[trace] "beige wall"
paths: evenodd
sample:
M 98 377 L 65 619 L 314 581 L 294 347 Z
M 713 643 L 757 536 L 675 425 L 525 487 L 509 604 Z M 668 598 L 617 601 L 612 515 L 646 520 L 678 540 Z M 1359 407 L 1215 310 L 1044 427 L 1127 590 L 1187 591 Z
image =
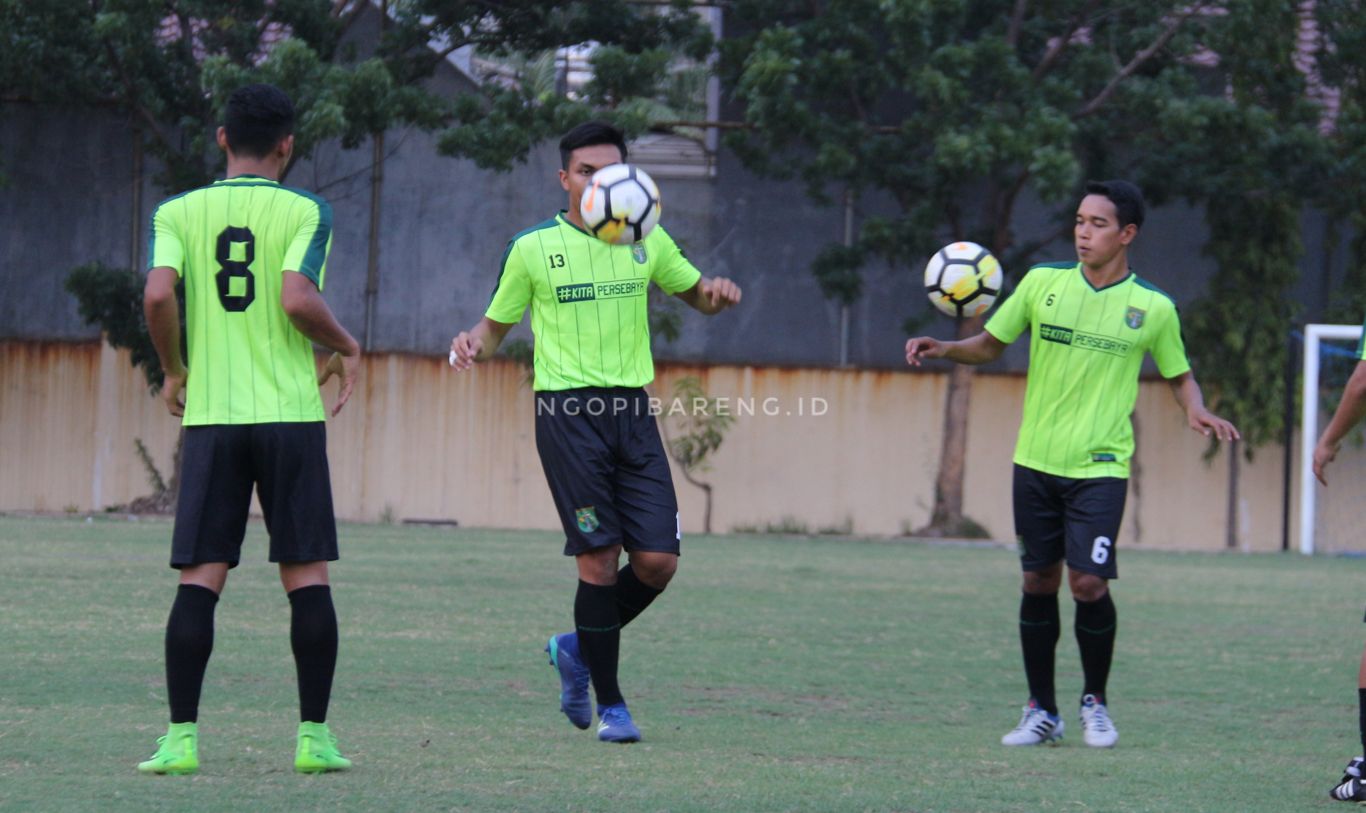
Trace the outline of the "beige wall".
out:
M 728 397 L 735 421 L 705 478 L 715 486 L 714 530 L 778 523 L 787 517 L 813 530 L 850 524 L 856 534 L 894 535 L 927 522 L 938 460 L 946 376 L 938 373 L 733 367 L 696 368 L 662 367 L 652 392 L 667 395 L 678 377 L 698 373 L 712 395 Z M 498 361 L 458 375 L 440 358 L 379 354 L 369 358 L 353 402 L 327 427 L 338 515 L 348 519 L 454 519 L 467 526 L 553 528 L 556 520 L 534 445 L 532 395 L 518 366 Z M 121 353 L 102 345 L 0 342 L 0 510 L 96 510 L 148 492 L 146 474 L 134 451 L 133 438 L 142 438 L 167 473 L 178 428 Z M 1225 545 L 1228 462 L 1225 452 L 1206 463 L 1204 440 L 1188 430 L 1164 382 L 1144 382 L 1136 409 L 1139 446 L 1121 544 L 1148 548 L 1217 549 Z M 1023 392 L 1023 377 L 979 375 L 971 406 L 965 511 L 1002 540 L 1013 538 L 1010 504 L 1010 460 Z M 1281 538 L 1281 452 L 1268 447 L 1243 466 L 1238 525 L 1240 548 L 1278 550 Z M 675 472 L 685 532 L 701 530 L 702 495 Z M 1338 470 L 1338 498 L 1366 469 L 1366 452 Z M 1349 540 L 1334 547 L 1366 548 Z

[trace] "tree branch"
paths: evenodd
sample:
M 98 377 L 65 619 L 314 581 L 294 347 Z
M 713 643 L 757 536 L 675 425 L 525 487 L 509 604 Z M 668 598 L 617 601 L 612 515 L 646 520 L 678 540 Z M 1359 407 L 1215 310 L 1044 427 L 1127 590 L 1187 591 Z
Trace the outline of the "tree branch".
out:
M 1070 22 L 1066 32 L 1058 38 L 1045 54 L 1032 73 L 1032 78 L 1036 81 L 1043 77 L 1065 50 L 1086 19 L 1095 9 L 1099 4 L 1099 0 L 1090 0 Z
M 1007 35 L 1007 42 L 1013 50 L 1017 46 L 1024 15 L 1026 10 L 1027 0 L 1017 0 L 1011 18 Z
M 1103 106 L 1120 84 L 1157 53 L 1172 39 L 1183 25 L 1192 17 L 1206 9 L 1206 3 L 1196 3 L 1172 21 L 1164 31 L 1146 48 L 1138 53 L 1110 81 L 1095 97 L 1074 114 L 1072 118 L 1082 118 L 1090 115 Z

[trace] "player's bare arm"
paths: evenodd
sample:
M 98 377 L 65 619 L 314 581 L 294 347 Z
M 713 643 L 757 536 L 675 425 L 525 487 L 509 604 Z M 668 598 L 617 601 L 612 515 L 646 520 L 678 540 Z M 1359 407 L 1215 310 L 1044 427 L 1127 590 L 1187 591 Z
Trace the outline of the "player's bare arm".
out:
M 452 340 L 449 359 L 450 365 L 458 371 L 468 370 L 477 362 L 485 361 L 495 353 L 508 333 L 514 325 L 496 321 L 484 316 L 474 327 L 457 335 Z
M 1210 412 L 1205 406 L 1201 390 L 1192 373 L 1188 372 L 1167 380 L 1178 403 L 1186 413 L 1188 424 L 1192 430 L 1207 437 L 1212 435 L 1220 441 L 1227 442 L 1240 439 L 1241 435 L 1232 423 Z
M 1351 429 L 1366 416 L 1366 360 L 1357 364 L 1346 386 L 1341 400 L 1332 418 L 1318 440 L 1313 454 L 1312 469 L 1320 483 L 1327 485 L 1325 471 L 1326 465 L 1335 459 L 1343 439 Z
M 943 358 L 957 363 L 977 365 L 987 363 L 1000 357 L 1007 345 L 986 331 L 981 332 L 971 338 L 955 341 L 943 341 L 930 337 L 916 337 L 908 340 L 905 348 L 907 364 L 920 367 L 922 359 L 936 359 Z
M 295 271 L 284 271 L 281 293 L 281 304 L 292 325 L 311 341 L 334 352 L 318 377 L 320 386 L 334 375 L 339 378 L 340 388 L 330 414 L 335 417 L 349 400 L 359 374 L 361 350 L 360 345 L 336 319 L 315 284 L 305 276 Z
M 721 277 L 712 278 L 702 277 L 693 287 L 685 291 L 678 292 L 675 296 L 697 311 L 706 315 L 714 315 L 740 302 L 742 297 L 742 291 L 732 280 Z
M 181 396 L 188 376 L 180 348 L 180 319 L 175 289 L 178 279 L 175 269 L 167 267 L 155 267 L 149 272 L 144 291 L 144 312 L 151 339 L 157 352 L 164 375 L 164 381 L 160 394 L 172 415 L 179 417 L 184 414 L 184 402 Z

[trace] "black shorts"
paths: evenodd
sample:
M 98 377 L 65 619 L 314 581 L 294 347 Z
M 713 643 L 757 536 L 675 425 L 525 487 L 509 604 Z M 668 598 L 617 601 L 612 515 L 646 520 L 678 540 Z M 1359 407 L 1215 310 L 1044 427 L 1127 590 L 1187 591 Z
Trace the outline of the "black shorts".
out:
M 1013 506 L 1022 570 L 1027 571 L 1043 570 L 1064 559 L 1070 569 L 1109 579 L 1117 578 L 1116 539 L 1121 525 L 1127 493 L 1128 480 L 1122 478 L 1108 477 L 1080 479 L 1060 477 L 1017 465 L 1013 474 Z
M 646 392 L 639 388 L 581 388 L 569 390 L 536 392 L 536 446 L 566 537 L 564 553 L 569 556 L 620 543 L 628 551 L 655 551 L 679 554 L 681 537 L 676 496 L 668 463 Z
M 238 564 L 251 502 L 252 487 L 256 488 L 270 540 L 269 561 L 280 563 L 336 560 L 338 556 L 337 536 L 326 450 L 325 423 L 321 422 L 191 426 L 185 429 L 180 486 L 173 536 L 171 567 L 176 568 L 207 563 L 227 562 L 231 568 Z

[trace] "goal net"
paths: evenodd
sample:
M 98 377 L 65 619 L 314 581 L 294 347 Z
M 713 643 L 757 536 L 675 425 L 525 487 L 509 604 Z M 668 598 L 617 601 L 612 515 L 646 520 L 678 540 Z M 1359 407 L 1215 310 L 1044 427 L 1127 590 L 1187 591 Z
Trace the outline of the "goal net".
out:
M 1313 451 L 1319 436 L 1339 403 L 1346 383 L 1358 361 L 1356 349 L 1362 333 L 1361 325 L 1306 325 L 1303 338 L 1304 357 L 1301 408 L 1299 479 L 1299 548 L 1302 553 L 1366 553 L 1366 424 L 1357 426 L 1344 441 L 1337 457 L 1326 472 L 1329 484 L 1326 488 L 1317 482 L 1312 471 Z

